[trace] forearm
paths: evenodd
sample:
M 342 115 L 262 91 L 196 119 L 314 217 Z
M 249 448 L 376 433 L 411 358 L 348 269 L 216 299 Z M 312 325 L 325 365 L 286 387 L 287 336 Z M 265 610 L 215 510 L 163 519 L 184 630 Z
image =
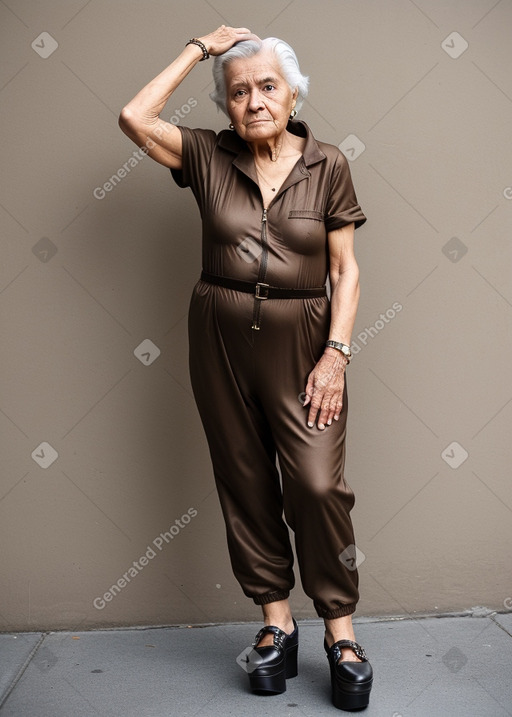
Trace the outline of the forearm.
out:
M 197 44 L 187 44 L 178 57 L 164 70 L 150 82 L 126 105 L 121 113 L 120 121 L 128 124 L 134 120 L 139 124 L 149 127 L 157 124 L 161 112 L 172 94 L 195 66 L 203 57 L 203 50 Z M 233 28 L 223 25 L 216 30 L 198 38 L 210 55 L 215 56 L 222 54 L 232 47 L 236 42 L 249 39 L 259 40 L 258 36 L 252 35 L 248 28 Z
M 306 396 L 303 406 L 310 405 L 308 416 L 308 426 L 313 426 L 319 412 L 318 427 L 321 431 L 334 420 L 339 420 L 343 402 L 344 376 L 349 359 L 338 349 L 326 346 L 322 355 L 309 376 L 305 391 Z M 350 263 L 339 273 L 330 271 L 331 289 L 331 315 L 329 339 L 349 345 L 354 325 L 359 298 L 359 273 L 356 261 Z
M 203 56 L 200 48 L 194 44 L 186 46 L 177 58 L 166 68 L 137 93 L 133 99 L 124 107 L 121 114 L 125 120 L 134 119 L 143 124 L 150 126 L 155 123 L 170 97 Z
M 346 344 L 350 346 L 352 333 L 354 328 L 360 293 L 358 265 L 354 263 L 341 273 L 334 282 L 331 276 L 331 319 L 330 324 L 329 339 Z M 337 349 L 325 348 L 329 352 L 336 352 Z
M 173 93 L 199 61 L 204 58 L 202 49 L 197 44 L 187 44 L 178 57 L 164 70 L 139 91 L 131 101 L 122 109 L 118 121 L 122 131 L 151 157 L 164 166 L 178 170 L 182 168 L 182 135 L 175 125 L 160 118 L 160 114 Z M 217 56 L 225 52 L 237 42 L 254 37 L 247 28 L 231 28 L 223 25 L 215 31 L 197 39 L 200 41 L 209 55 Z

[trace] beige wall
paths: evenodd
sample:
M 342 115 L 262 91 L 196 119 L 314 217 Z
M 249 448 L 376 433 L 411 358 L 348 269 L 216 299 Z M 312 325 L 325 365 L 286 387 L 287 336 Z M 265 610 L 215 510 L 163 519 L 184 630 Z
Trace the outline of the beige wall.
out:
M 267 0 L 249 4 L 225 0 L 182 2 L 8 2 L 0 4 L 2 160 L 0 307 L 2 313 L 0 427 L 3 443 L 0 497 L 1 563 L 0 629 L 85 628 L 100 625 L 167 624 L 256 619 L 259 613 L 232 578 L 207 449 L 191 392 L 187 370 L 186 317 L 190 293 L 200 271 L 200 221 L 191 193 L 176 188 L 167 169 L 144 157 L 102 200 L 93 195 L 137 150 L 119 130 L 116 117 L 125 103 L 179 53 L 185 41 L 222 24 L 246 25 L 262 36 L 277 35 L 292 43 L 311 82 L 311 94 L 301 113 L 318 138 L 338 145 L 352 134 L 367 148 L 350 163 L 358 197 L 370 221 L 356 233 L 363 292 L 354 336 L 356 355 L 348 371 L 350 396 L 347 477 L 356 494 L 355 529 L 362 554 L 360 615 L 435 613 L 483 605 L 499 610 L 512 607 L 510 565 L 512 490 L 510 482 L 512 394 L 510 375 L 512 160 L 511 2 L 488 0 L 419 2 Z M 167 120 L 179 109 L 188 125 L 220 129 L 228 123 L 209 100 L 211 64 L 200 63 L 162 113 Z M 93 605 L 150 547 L 155 551 L 115 598 L 98 610 Z M 292 598 L 296 617 L 314 616 L 310 600 L 297 587 Z M 158 547 L 154 541 L 173 525 L 172 539 Z

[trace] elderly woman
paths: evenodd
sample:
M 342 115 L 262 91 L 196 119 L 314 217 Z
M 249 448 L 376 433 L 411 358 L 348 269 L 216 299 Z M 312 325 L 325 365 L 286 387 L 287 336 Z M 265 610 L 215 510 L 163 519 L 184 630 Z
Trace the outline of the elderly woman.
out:
M 246 657 L 251 689 L 256 693 L 282 693 L 286 688 L 285 679 L 297 675 L 298 628 L 287 600 L 294 584 L 293 555 L 287 526 L 293 529 L 302 584 L 318 615 L 325 620 L 325 646 L 330 666 L 333 704 L 340 709 L 358 709 L 368 704 L 373 672 L 362 647 L 356 643 L 351 620 L 359 597 L 353 529 L 349 514 L 355 498 L 343 475 L 347 410 L 345 370 L 350 360 L 350 342 L 359 296 L 358 269 L 353 250 L 354 229 L 367 220 L 357 202 L 346 159 L 335 146 L 317 141 L 304 121 L 293 120 L 307 92 L 308 79 L 301 74 L 293 48 L 274 37 L 262 41 L 246 28 L 224 27 L 187 43 L 179 56 L 124 107 L 119 118 L 121 129 L 156 161 L 169 168 L 179 187 L 190 187 L 198 203 L 203 223 L 203 271 L 193 290 L 189 311 L 189 365 L 194 394 L 209 446 L 218 493 L 226 525 L 228 545 L 233 571 L 245 594 L 262 607 L 264 623 Z M 175 126 L 159 118 L 170 96 L 199 62 L 215 55 L 213 100 L 229 116 L 230 128 L 219 132 Z M 330 301 L 324 284 L 328 275 L 331 289 Z

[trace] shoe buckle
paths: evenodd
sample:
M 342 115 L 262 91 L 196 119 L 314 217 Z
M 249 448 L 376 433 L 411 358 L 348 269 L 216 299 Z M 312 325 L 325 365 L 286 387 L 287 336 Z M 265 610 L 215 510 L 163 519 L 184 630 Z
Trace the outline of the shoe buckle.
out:
M 364 648 L 357 644 L 356 645 L 355 649 L 354 647 L 354 652 L 356 656 L 363 660 L 366 660 L 367 658 Z
M 253 642 L 252 643 L 252 647 L 255 647 L 266 632 L 264 628 L 261 628 L 256 635 Z
M 334 661 L 337 663 L 341 657 L 342 653 L 342 648 L 347 647 L 351 649 L 357 657 L 364 661 L 367 661 L 367 656 L 363 647 L 357 643 L 352 641 L 346 640 L 341 640 L 333 646 Z
M 270 633 L 273 634 L 273 638 L 274 646 L 283 649 L 284 647 L 284 642 L 287 636 L 281 629 L 274 626 L 265 626 L 259 630 L 252 644 L 252 648 L 256 646 L 263 636 Z

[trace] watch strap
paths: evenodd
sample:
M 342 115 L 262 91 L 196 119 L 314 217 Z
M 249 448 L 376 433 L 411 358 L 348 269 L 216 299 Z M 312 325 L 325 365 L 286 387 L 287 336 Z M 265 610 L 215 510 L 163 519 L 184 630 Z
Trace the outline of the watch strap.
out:
M 346 358 L 350 359 L 352 355 L 351 353 L 350 346 L 341 342 L 337 342 L 333 340 L 327 340 L 325 346 L 333 348 L 343 353 Z

